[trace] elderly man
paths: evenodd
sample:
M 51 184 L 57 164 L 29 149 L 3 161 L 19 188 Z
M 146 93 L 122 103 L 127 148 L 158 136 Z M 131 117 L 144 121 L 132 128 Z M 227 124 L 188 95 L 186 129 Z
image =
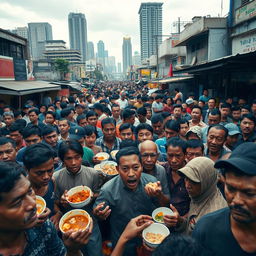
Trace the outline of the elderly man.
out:
M 164 199 L 168 205 L 170 198 L 167 180 L 166 172 L 164 168 L 160 165 L 156 163 L 159 156 L 159 150 L 157 146 L 154 142 L 150 140 L 147 140 L 139 144 L 139 149 L 142 163 L 143 171 L 144 172 L 153 176 L 159 181 L 162 187 L 162 193 L 163 201 Z
M 256 143 L 249 142 L 238 146 L 227 160 L 220 160 L 215 164 L 215 168 L 221 168 L 225 183 L 225 196 L 229 207 L 216 211 L 201 218 L 195 227 L 193 234 L 193 237 L 206 249 L 213 255 L 220 256 L 232 255 L 233 256 L 243 256 L 256 255 L 256 207 L 256 157 L 255 159 Z

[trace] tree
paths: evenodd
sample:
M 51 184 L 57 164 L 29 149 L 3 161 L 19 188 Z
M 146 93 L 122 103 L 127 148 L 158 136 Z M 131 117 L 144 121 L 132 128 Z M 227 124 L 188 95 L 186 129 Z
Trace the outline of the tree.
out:
M 59 58 L 54 61 L 54 66 L 55 70 L 59 72 L 60 74 L 60 79 L 63 80 L 64 80 L 66 73 L 70 72 L 69 71 L 69 67 L 68 69 L 69 63 L 70 62 L 65 59 L 63 59 Z
M 95 68 L 94 75 L 97 81 L 98 80 L 103 80 L 103 76 L 101 72 L 102 71 L 100 71 L 96 69 Z

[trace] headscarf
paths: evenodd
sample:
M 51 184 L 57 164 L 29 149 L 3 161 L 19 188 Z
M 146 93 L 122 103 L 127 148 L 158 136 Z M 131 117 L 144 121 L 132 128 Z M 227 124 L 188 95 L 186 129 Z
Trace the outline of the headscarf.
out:
M 195 182 L 200 182 L 201 186 L 201 192 L 199 196 L 195 197 L 191 197 L 190 209 L 188 213 L 188 223 L 186 231 L 187 233 L 191 233 L 196 222 L 203 216 L 214 211 L 227 207 L 227 203 L 219 190 L 217 186 L 218 176 L 217 170 L 214 167 L 214 162 L 210 159 L 206 157 L 198 157 L 193 159 L 184 167 L 177 172 L 182 175 Z

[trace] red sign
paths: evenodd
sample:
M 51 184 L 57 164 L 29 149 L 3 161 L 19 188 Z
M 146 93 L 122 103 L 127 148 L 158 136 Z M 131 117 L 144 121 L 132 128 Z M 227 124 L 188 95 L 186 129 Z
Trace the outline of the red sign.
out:
M 13 59 L 12 58 L 8 58 L 6 57 L 0 56 L 0 80 L 15 80 L 14 71 Z

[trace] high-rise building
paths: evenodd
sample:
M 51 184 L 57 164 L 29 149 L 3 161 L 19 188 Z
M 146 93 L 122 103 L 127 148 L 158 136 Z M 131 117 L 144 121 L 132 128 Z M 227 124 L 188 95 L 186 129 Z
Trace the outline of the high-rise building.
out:
M 132 64 L 132 49 L 131 38 L 129 37 L 124 37 L 123 40 L 122 50 L 123 64 L 123 72 L 126 73 L 128 69 Z
M 141 5 L 138 14 L 139 12 L 140 24 L 140 33 L 141 55 L 141 60 L 144 60 L 148 58 L 152 55 L 157 53 L 156 52 L 157 46 L 161 45 L 162 39 L 162 7 L 163 3 L 157 2 L 148 2 L 144 3 L 141 3 Z
M 24 38 L 28 39 L 28 27 L 18 27 L 13 30 L 11 32 L 15 34 Z
M 90 60 L 91 60 L 95 58 L 94 48 L 94 46 L 93 42 L 89 41 L 87 44 L 87 59 Z
M 28 23 L 28 36 L 29 40 L 30 52 L 31 55 L 33 60 L 37 60 L 43 57 L 43 53 L 44 47 L 41 45 L 44 45 L 46 40 L 51 40 L 53 39 L 52 34 L 52 26 L 48 23 L 44 22 L 46 23 Z
M 98 63 L 100 63 L 104 69 L 105 65 L 105 46 L 103 41 L 101 39 L 97 44 L 97 53 Z
M 108 59 L 108 66 L 109 64 L 108 69 L 109 73 L 115 73 L 116 71 L 116 69 L 115 56 L 109 56 Z
M 122 72 L 121 65 L 121 63 L 119 61 L 117 64 L 117 72 L 120 73 Z
M 138 66 L 142 65 L 141 64 L 141 57 L 138 51 L 135 51 L 133 57 L 133 65 Z
M 87 59 L 87 24 L 86 19 L 84 14 L 80 13 L 69 13 L 68 17 L 69 31 L 70 49 L 78 50 L 81 52 L 82 60 L 84 63 Z

